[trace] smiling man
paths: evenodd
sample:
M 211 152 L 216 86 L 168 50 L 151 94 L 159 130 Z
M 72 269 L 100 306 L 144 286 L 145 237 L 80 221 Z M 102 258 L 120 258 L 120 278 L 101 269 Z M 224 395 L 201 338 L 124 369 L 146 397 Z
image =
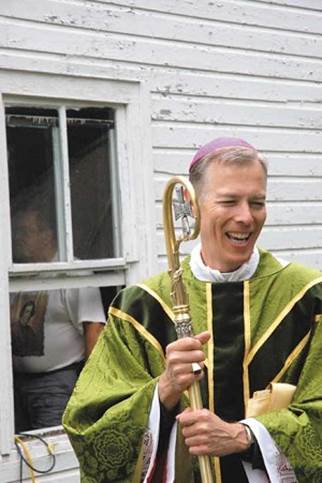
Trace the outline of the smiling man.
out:
M 265 204 L 266 192 L 266 166 L 264 160 L 249 146 L 244 141 L 242 145 L 217 148 L 201 160 L 196 156 L 191 164 L 190 173 L 190 179 L 195 187 L 201 213 L 201 228 L 200 233 L 203 261 L 208 267 L 216 269 L 222 272 L 232 272 L 249 260 L 253 252 L 254 246 L 266 218 L 266 208 Z M 220 145 L 220 141 L 208 145 L 210 150 Z
M 214 482 L 219 483 L 269 482 L 309 483 L 322 481 L 322 274 L 294 263 L 288 263 L 257 247 L 256 243 L 266 218 L 265 206 L 267 167 L 262 155 L 244 140 L 236 138 L 218 138 L 200 148 L 191 162 L 189 173 L 196 192 L 201 214 L 200 242 L 182 263 L 183 278 L 188 293 L 195 336 L 176 340 L 170 294 L 171 286 L 168 274 L 162 273 L 143 283 L 121 291 L 109 309 L 109 323 L 81 376 L 65 414 L 64 423 L 80 462 L 83 482 L 155 482 L 198 483 L 200 478 L 196 456 L 207 455 L 211 457 Z M 259 396 L 271 404 L 276 390 L 293 390 L 293 398 L 289 397 L 281 404 L 269 407 L 246 418 L 246 409 L 259 400 L 253 398 L 254 392 L 263 391 Z M 192 411 L 185 391 L 196 379 L 200 381 L 205 409 Z M 199 363 L 203 370 L 201 374 L 192 371 L 192 363 Z

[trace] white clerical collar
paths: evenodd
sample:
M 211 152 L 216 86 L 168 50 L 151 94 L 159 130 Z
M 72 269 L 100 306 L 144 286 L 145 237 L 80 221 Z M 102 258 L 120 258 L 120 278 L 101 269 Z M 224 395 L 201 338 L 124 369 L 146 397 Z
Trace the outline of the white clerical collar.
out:
M 232 272 L 225 273 L 207 266 L 204 263 L 201 256 L 201 244 L 198 244 L 192 249 L 190 261 L 190 267 L 195 277 L 201 281 L 210 282 L 234 282 L 246 280 L 252 277 L 256 270 L 259 262 L 260 256 L 258 249 L 255 247 L 250 259 L 236 270 Z

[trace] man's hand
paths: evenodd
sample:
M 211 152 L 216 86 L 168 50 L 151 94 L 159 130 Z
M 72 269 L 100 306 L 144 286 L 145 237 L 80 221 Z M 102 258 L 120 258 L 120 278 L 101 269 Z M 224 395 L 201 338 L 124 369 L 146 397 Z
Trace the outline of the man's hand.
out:
M 182 433 L 190 453 L 197 456 L 202 455 L 223 456 L 234 453 L 242 452 L 249 448 L 249 443 L 244 426 L 240 423 L 228 423 L 224 421 L 215 414 L 206 409 L 196 410 L 187 409 L 177 416 L 177 421 L 182 425 Z
M 168 345 L 166 349 L 166 368 L 160 377 L 158 386 L 159 394 L 159 398 L 162 404 L 170 411 L 178 402 L 182 394 L 193 382 L 202 378 L 203 374 L 196 374 L 192 372 L 192 363 L 198 363 L 202 368 L 205 356 L 202 350 L 202 345 L 206 343 L 210 338 L 210 332 L 203 332 L 195 336 L 183 338 L 176 341 Z

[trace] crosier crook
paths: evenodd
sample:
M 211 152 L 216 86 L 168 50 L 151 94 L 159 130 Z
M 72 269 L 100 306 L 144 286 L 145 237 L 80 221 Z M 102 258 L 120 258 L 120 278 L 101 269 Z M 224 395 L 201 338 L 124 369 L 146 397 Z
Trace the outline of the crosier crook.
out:
M 182 279 L 182 270 L 180 266 L 179 249 L 181 242 L 196 239 L 199 233 L 200 225 L 200 214 L 193 187 L 189 181 L 180 176 L 175 176 L 170 179 L 166 186 L 163 198 L 163 220 L 169 271 L 171 279 L 171 291 L 172 307 L 174 314 L 174 320 L 176 331 L 178 338 L 188 337 L 193 335 L 191 319 L 188 298 Z M 198 457 L 202 483 L 213 483 L 213 474 L 211 462 L 209 456 L 203 455 Z M 189 398 L 192 410 L 202 409 L 202 402 L 199 381 L 195 381 L 188 389 Z M 173 217 L 174 210 L 176 220 L 181 218 L 183 231 L 183 235 L 176 239 Z M 191 232 L 188 220 L 188 216 L 192 216 L 196 219 L 193 231 Z M 177 192 L 179 195 L 179 200 L 173 200 L 173 191 L 176 185 L 181 185 Z M 185 202 L 183 194 L 183 187 L 189 192 L 190 204 Z M 193 362 L 192 366 L 193 372 L 197 373 L 201 370 L 199 364 Z M 191 204 L 193 208 L 193 215 L 191 210 Z

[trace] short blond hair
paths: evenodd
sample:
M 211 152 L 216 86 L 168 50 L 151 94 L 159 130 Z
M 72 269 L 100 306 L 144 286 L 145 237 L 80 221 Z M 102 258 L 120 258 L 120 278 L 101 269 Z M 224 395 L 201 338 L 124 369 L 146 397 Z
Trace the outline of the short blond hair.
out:
M 230 147 L 223 147 L 205 156 L 192 166 L 189 175 L 189 179 L 192 184 L 193 185 L 197 195 L 200 195 L 205 174 L 210 164 L 244 166 L 256 162 L 260 164 L 266 177 L 267 177 L 268 167 L 266 159 L 256 150 L 250 147 L 238 146 L 232 146 Z

